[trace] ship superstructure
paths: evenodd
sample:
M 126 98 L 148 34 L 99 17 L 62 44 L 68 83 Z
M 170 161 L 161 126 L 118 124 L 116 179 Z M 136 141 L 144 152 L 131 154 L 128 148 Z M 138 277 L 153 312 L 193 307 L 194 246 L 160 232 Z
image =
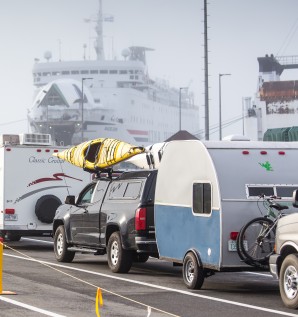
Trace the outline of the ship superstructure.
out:
M 283 128 L 287 127 L 298 126 L 298 80 L 281 80 L 281 76 L 284 71 L 292 69 L 298 69 L 298 56 L 284 56 L 276 57 L 272 55 L 267 55 L 264 57 L 258 57 L 259 67 L 259 73 L 256 96 L 252 101 L 251 98 L 244 98 L 244 111 L 245 133 L 248 136 L 253 140 L 261 140 L 264 138 L 264 134 L 270 129 Z
M 102 26 L 102 4 L 100 0 L 98 17 L 97 18 L 95 47 L 97 56 L 96 60 L 68 61 L 59 61 L 53 62 L 49 53 L 45 54 L 46 62 L 36 62 L 33 68 L 33 75 L 36 92 L 32 108 L 28 115 L 31 128 L 34 132 L 45 133 L 50 133 L 55 141 L 67 145 L 77 144 L 86 140 L 109 137 L 122 140 L 129 143 L 145 146 L 165 140 L 182 128 L 197 136 L 199 129 L 199 109 L 194 103 L 194 96 L 186 89 L 170 87 L 165 80 L 152 80 L 149 76 L 146 61 L 146 53 L 154 49 L 138 46 L 129 47 L 122 52 L 122 60 L 106 60 L 104 56 Z

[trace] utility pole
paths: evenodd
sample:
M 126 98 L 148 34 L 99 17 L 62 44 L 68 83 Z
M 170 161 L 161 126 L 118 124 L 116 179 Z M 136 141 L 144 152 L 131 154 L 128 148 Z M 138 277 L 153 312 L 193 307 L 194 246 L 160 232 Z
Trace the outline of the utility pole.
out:
M 209 140 L 209 96 L 208 71 L 208 32 L 207 27 L 208 29 L 207 22 L 207 0 L 204 0 L 204 62 L 205 68 L 204 66 L 205 72 L 205 140 Z

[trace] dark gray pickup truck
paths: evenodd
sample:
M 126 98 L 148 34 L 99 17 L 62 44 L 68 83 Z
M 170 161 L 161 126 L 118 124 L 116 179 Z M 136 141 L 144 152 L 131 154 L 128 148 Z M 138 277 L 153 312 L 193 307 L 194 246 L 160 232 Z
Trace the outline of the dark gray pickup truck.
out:
M 96 178 L 82 190 L 76 200 L 74 196 L 67 196 L 64 204 L 58 207 L 53 223 L 54 251 L 57 260 L 61 262 L 72 262 L 76 252 L 88 252 L 100 255 L 107 253 L 109 267 L 114 272 L 124 273 L 129 271 L 133 262 L 146 262 L 149 256 L 158 257 L 155 235 L 154 222 L 154 199 L 157 170 L 144 170 L 124 172 L 117 176 L 100 176 Z

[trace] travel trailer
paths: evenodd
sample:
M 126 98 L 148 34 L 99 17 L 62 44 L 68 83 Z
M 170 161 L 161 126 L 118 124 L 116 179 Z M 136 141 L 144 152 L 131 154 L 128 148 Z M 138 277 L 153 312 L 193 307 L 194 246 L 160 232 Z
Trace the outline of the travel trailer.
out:
M 298 180 L 296 170 L 298 151 L 298 142 L 292 142 L 215 141 L 214 141 L 185 140 L 187 141 L 173 141 L 166 144 L 163 149 L 163 155 L 158 170 L 155 197 L 155 220 L 156 240 L 160 258 L 174 263 L 183 264 L 183 275 L 184 281 L 188 288 L 201 288 L 205 278 L 217 271 L 246 270 L 252 268 L 243 262 L 238 255 L 236 248 L 236 241 L 238 233 L 244 224 L 252 219 L 266 214 L 266 209 L 262 204 L 258 204 L 259 195 L 279 196 L 282 203 L 289 206 L 288 212 L 293 212 L 292 201 L 293 190 L 298 188 Z

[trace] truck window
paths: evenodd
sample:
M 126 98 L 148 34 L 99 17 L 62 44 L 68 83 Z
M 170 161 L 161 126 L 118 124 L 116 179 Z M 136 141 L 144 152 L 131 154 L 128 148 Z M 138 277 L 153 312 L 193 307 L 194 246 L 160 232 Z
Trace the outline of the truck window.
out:
M 211 187 L 210 183 L 194 183 L 193 186 L 193 212 L 196 214 L 210 214 L 211 212 Z
M 81 193 L 80 198 L 78 202 L 79 205 L 86 204 L 86 203 L 90 203 L 91 201 L 92 195 L 96 184 L 94 183 L 93 183 L 89 186 L 91 187 L 87 187 L 84 192 Z
M 141 188 L 141 182 L 130 182 L 132 183 L 128 183 L 126 190 L 124 194 L 124 197 L 128 198 L 135 199 L 138 197 L 139 197 Z
M 109 195 L 109 199 L 113 199 L 122 198 L 124 196 L 124 192 L 125 192 L 127 186 L 127 182 L 116 182 L 112 183 L 110 188 Z

